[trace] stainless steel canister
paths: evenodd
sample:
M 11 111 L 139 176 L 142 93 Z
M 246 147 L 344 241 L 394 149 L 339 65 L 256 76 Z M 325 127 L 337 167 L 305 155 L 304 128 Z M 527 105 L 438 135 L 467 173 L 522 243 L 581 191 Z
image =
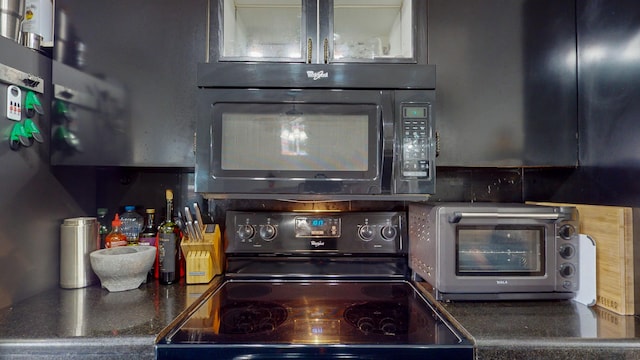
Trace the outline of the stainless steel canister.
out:
M 0 35 L 11 39 L 17 42 L 21 31 L 20 30 L 22 20 L 24 16 L 25 6 L 25 0 L 0 0 Z
M 91 267 L 89 254 L 93 251 L 99 249 L 100 240 L 99 235 L 99 224 L 96 217 L 80 217 L 65 219 L 61 227 L 60 269 L 60 286 L 63 288 L 82 288 L 97 283 L 98 279 Z

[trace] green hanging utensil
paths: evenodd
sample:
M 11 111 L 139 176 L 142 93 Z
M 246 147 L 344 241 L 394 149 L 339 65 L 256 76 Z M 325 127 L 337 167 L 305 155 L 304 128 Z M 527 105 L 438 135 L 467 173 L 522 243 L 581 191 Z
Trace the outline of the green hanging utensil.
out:
M 70 117 L 69 110 L 67 105 L 64 101 L 60 100 L 55 100 L 53 108 L 53 121 L 58 124 L 64 124 L 69 121 L 70 121 Z
M 42 144 L 44 140 L 42 135 L 39 129 L 33 120 L 29 118 L 28 117 L 25 121 L 24 125 L 24 129 L 26 133 L 29 137 L 32 137 L 36 141 Z
M 15 123 L 10 134 L 10 148 L 17 151 L 20 145 L 27 147 L 31 146 L 33 143 L 33 139 L 27 133 L 22 123 Z
M 20 142 L 19 135 L 20 131 L 17 126 L 20 124 L 16 123 L 12 128 L 10 134 L 9 141 L 10 149 L 14 151 L 18 150 L 20 146 Z
M 24 109 L 25 107 L 27 117 L 31 118 L 37 113 L 44 116 L 44 111 L 42 106 L 36 94 L 32 91 L 27 91 L 25 98 L 25 102 Z

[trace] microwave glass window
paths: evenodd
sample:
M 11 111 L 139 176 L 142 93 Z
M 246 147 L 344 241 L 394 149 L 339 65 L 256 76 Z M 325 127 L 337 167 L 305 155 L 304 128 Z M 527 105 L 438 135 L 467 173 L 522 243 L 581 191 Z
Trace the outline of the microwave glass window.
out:
M 222 118 L 221 170 L 303 171 L 367 171 L 369 165 L 368 152 L 369 115 L 326 114 L 288 114 L 224 113 Z
M 456 274 L 463 276 L 503 275 L 524 276 L 539 276 L 545 274 L 545 227 L 501 226 L 458 226 L 456 240 Z

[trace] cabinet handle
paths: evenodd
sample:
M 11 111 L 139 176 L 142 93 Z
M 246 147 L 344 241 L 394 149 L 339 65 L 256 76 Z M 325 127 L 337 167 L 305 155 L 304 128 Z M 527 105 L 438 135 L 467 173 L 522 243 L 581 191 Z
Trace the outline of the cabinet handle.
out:
M 310 38 L 308 38 L 307 43 L 307 63 L 311 63 L 312 57 L 312 39 Z
M 324 52 L 324 63 L 326 64 L 328 63 L 329 53 L 328 45 L 329 43 L 327 38 L 325 38 L 323 42 Z

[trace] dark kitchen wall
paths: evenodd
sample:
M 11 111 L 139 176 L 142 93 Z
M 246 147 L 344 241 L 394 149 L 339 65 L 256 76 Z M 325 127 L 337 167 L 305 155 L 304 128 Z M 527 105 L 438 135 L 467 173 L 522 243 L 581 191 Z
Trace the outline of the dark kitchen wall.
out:
M 49 109 L 45 108 L 45 114 L 33 117 L 43 137 L 43 143 L 36 142 L 29 147 L 20 146 L 17 152 L 10 150 L 8 132 L 15 123 L 0 115 L 0 133 L 4 134 L 0 141 L 0 309 L 20 300 L 57 286 L 59 282 L 59 272 L 60 226 L 64 218 L 90 215 L 87 209 L 95 208 L 95 194 L 96 182 L 91 169 L 71 169 L 59 174 L 49 166 L 50 142 L 49 131 L 51 119 Z M 0 63 L 44 79 L 44 94 L 38 94 L 43 105 L 51 102 L 51 62 L 49 58 L 19 45 L 5 37 L 0 37 Z M 7 84 L 0 82 L 0 114 L 6 114 L 6 98 Z M 74 185 L 65 187 L 65 180 Z

